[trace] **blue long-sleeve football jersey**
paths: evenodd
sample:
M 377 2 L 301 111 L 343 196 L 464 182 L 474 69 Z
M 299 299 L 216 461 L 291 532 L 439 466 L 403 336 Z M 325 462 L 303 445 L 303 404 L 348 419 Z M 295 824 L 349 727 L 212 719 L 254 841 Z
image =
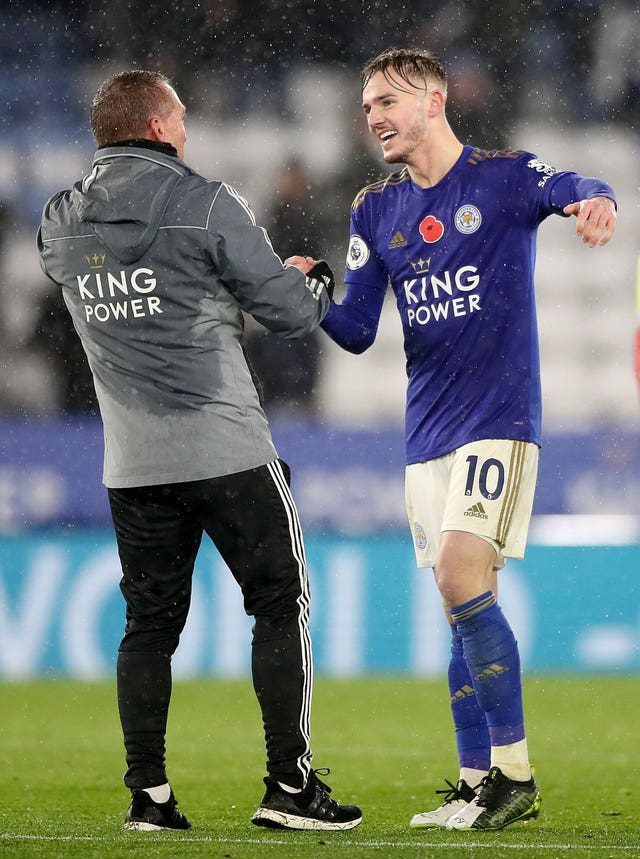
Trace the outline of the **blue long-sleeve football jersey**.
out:
M 533 280 L 537 231 L 541 222 L 552 213 L 560 214 L 568 203 L 596 196 L 616 197 L 608 183 L 556 169 L 539 161 L 532 153 L 511 150 L 485 151 L 466 146 L 454 166 L 437 185 L 423 189 L 411 181 L 407 167 L 362 190 L 353 201 L 346 277 L 347 293 L 341 305 L 332 304 L 321 326 L 340 346 L 359 353 L 373 343 L 388 283 L 392 286 L 403 325 L 407 372 L 406 433 L 407 464 L 438 458 L 471 441 L 488 438 L 523 440 L 540 444 L 541 396 L 538 341 Z

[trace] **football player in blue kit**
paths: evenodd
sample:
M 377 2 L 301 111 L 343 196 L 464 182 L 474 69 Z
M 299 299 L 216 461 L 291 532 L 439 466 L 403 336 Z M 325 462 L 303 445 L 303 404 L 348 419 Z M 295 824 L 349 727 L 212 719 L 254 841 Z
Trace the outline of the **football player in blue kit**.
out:
M 406 405 L 406 502 L 418 566 L 432 567 L 451 629 L 451 653 L 448 676 L 459 763 L 458 783 L 450 784 L 438 809 L 414 814 L 411 827 L 494 830 L 538 815 L 541 797 L 530 768 L 525 729 L 518 644 L 497 600 L 497 573 L 508 557 L 523 558 L 533 502 L 541 437 L 541 390 L 533 276 L 538 225 L 549 215 L 576 216 L 576 233 L 589 248 L 608 243 L 617 218 L 614 191 L 606 182 L 553 168 L 528 151 L 485 151 L 459 142 L 446 119 L 447 74 L 439 58 L 425 50 L 390 49 L 369 62 L 362 72 L 362 102 L 369 130 L 379 142 L 386 163 L 405 165 L 385 179 L 360 190 L 352 204 L 345 295 L 341 305 L 333 302 L 320 327 L 342 348 L 360 354 L 373 344 L 388 284 L 393 290 L 403 326 L 408 382 Z M 292 256 L 288 263 L 311 267 L 313 259 Z

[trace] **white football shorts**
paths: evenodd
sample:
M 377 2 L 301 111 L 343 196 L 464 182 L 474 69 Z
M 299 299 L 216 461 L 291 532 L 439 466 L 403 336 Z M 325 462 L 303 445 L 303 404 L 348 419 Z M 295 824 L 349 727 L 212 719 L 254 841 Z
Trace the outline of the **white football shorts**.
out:
M 523 558 L 532 511 L 537 476 L 539 448 L 536 444 L 522 441 L 486 439 L 470 443 L 440 458 L 407 466 L 405 477 L 405 492 L 407 511 L 418 567 L 433 567 L 436 561 L 442 532 L 453 530 L 473 533 L 493 545 L 497 554 L 495 566 L 499 569 L 504 566 L 506 557 Z

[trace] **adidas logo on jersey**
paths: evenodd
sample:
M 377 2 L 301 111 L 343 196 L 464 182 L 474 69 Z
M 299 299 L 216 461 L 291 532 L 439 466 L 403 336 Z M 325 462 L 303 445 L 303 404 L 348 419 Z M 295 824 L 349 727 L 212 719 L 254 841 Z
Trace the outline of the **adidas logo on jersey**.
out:
M 488 519 L 489 518 L 484 509 L 482 503 L 478 503 L 473 505 L 464 512 L 464 516 L 467 516 L 484 519 Z
M 388 246 L 389 249 L 396 249 L 401 247 L 405 247 L 409 244 L 400 231 L 397 231 Z

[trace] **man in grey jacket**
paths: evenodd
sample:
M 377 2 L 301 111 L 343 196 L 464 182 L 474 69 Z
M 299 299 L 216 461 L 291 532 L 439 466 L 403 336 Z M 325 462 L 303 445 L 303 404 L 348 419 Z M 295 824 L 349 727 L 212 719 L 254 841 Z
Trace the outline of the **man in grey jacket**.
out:
M 165 770 L 165 733 L 171 690 L 171 660 L 188 614 L 194 564 L 203 532 L 211 538 L 242 589 L 245 610 L 255 618 L 252 647 L 252 675 L 264 722 L 267 757 L 266 793 L 252 819 L 255 824 L 277 828 L 341 830 L 359 825 L 361 809 L 336 802 L 311 766 L 310 729 L 312 658 L 309 630 L 309 593 L 302 531 L 290 491 L 288 468 L 277 455 L 242 346 L 243 311 L 283 337 L 301 337 L 317 328 L 327 311 L 334 280 L 325 262 L 304 275 L 298 268 L 283 265 L 243 198 L 225 182 L 204 179 L 183 162 L 185 109 L 167 78 L 155 72 L 129 71 L 104 81 L 92 103 L 91 124 L 98 148 L 91 173 L 68 190 L 54 195 L 44 208 L 38 242 L 42 269 L 60 287 L 92 370 L 104 428 L 105 449 L 103 481 L 107 487 L 122 568 L 121 590 L 126 602 L 126 626 L 117 664 L 118 703 L 127 757 L 125 783 L 133 795 L 125 819 L 125 829 L 187 829 L 190 824 L 178 808 Z

